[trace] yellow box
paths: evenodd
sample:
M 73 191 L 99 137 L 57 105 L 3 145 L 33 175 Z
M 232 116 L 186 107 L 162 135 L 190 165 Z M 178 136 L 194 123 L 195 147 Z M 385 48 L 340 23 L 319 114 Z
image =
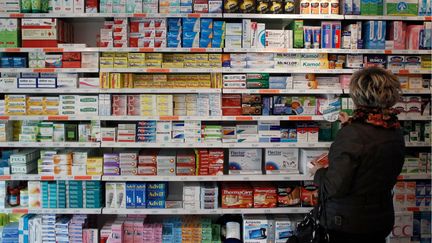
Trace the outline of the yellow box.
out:
M 114 66 L 114 57 L 101 57 L 99 61 L 100 63 L 100 68 L 113 68 Z
M 45 103 L 44 100 L 45 100 L 44 97 L 28 97 L 27 100 L 27 105 L 32 106 L 30 105 L 41 106 Z
M 116 55 L 116 53 L 114 52 L 103 52 L 102 55 L 102 57 L 115 57 Z
M 208 61 L 209 59 L 209 54 L 194 54 L 196 62 L 197 61 Z
M 145 55 L 146 60 L 155 60 L 162 61 L 163 57 L 163 54 L 161 53 L 146 53 L 146 57 Z
M 122 58 L 127 58 L 129 53 L 126 53 L 119 52 L 115 53 L 115 58 L 121 57 Z
M 131 68 L 144 68 L 146 67 L 145 60 L 129 59 L 128 62 L 128 67 Z
M 126 57 L 115 57 L 114 59 L 114 63 L 113 67 L 116 68 L 128 68 L 128 58 Z
M 150 67 L 161 68 L 162 64 L 162 61 L 160 60 L 147 60 L 146 58 L 146 67 Z
M 42 106 L 31 106 L 27 108 L 27 114 L 30 115 L 43 115 L 44 111 L 44 107 Z
M 26 115 L 26 109 L 20 108 L 12 108 L 6 107 L 6 115 Z
M 101 72 L 99 77 L 100 87 L 104 89 L 110 88 L 110 82 L 109 73 L 105 72 Z
M 44 109 L 44 115 L 58 115 L 59 113 L 59 107 L 57 106 L 45 106 Z
M 6 106 L 12 108 L 25 108 L 27 104 L 26 101 L 8 101 L 7 103 L 6 101 Z
M 25 95 L 5 95 L 5 102 L 12 101 L 26 101 L 26 97 L 28 96 Z
M 177 62 L 166 62 L 162 63 L 162 68 L 183 68 L 183 63 Z
M 129 60 L 145 60 L 146 56 L 146 53 L 128 53 L 128 56 L 127 56 Z
M 175 53 L 173 57 L 174 57 L 174 60 L 172 61 L 177 62 L 184 62 L 186 54 Z
M 185 62 L 184 64 L 184 68 L 198 68 L 198 65 L 200 65 L 196 62 Z

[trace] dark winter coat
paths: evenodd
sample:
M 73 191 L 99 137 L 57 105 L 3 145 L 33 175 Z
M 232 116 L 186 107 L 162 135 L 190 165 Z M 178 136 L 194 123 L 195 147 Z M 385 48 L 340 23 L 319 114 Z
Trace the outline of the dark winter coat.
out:
M 403 167 L 405 145 L 401 129 L 387 129 L 362 123 L 353 122 L 340 130 L 329 151 L 329 167 L 325 169 L 319 169 L 314 176 L 315 183 L 322 186 L 324 193 L 328 199 L 326 200 L 324 214 L 320 222 L 330 230 L 356 234 L 362 234 L 386 231 L 391 232 L 394 224 L 394 210 L 392 196 L 392 190 Z

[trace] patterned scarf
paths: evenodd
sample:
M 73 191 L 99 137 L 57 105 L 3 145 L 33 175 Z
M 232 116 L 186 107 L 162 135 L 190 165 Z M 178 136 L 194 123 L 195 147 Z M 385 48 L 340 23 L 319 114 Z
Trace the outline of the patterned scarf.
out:
M 354 112 L 353 116 L 349 120 L 347 123 L 357 122 L 370 124 L 375 126 L 382 127 L 388 129 L 393 129 L 400 128 L 401 126 L 398 119 L 397 115 L 398 113 L 396 109 L 390 108 L 386 109 L 380 108 L 362 107 L 358 107 Z

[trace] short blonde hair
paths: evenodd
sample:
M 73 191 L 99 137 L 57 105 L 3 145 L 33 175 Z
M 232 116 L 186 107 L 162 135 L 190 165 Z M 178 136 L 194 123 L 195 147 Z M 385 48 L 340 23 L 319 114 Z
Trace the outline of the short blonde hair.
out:
M 354 73 L 351 79 L 350 86 L 350 95 L 353 101 L 356 106 L 362 106 L 378 108 L 389 108 L 395 105 L 400 97 L 400 83 L 397 77 L 393 74 L 384 69 L 376 67 L 372 67 L 361 70 Z

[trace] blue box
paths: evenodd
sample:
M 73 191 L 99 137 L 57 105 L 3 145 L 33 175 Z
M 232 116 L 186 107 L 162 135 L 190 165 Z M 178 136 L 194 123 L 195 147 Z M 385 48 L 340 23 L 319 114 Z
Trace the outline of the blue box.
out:
M 135 207 L 138 208 L 146 208 L 146 187 L 147 189 L 146 183 L 136 183 L 135 188 Z
M 147 200 L 147 208 L 165 208 L 165 200 Z
M 184 32 L 200 32 L 200 19 L 198 18 L 182 18 L 182 28 Z
M 126 185 L 126 208 L 135 208 L 135 199 L 136 201 L 135 192 L 136 184 L 134 183 L 127 182 Z

